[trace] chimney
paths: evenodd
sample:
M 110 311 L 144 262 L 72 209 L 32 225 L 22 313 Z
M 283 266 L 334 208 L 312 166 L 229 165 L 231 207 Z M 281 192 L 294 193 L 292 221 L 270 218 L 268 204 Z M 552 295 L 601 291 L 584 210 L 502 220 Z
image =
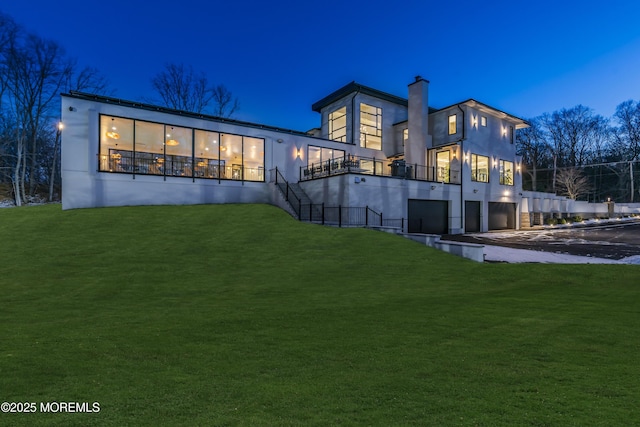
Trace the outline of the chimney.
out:
M 428 122 L 429 107 L 428 106 L 428 91 L 429 81 L 424 79 L 420 76 L 416 76 L 415 81 L 408 86 L 409 97 L 408 98 L 408 140 L 404 148 L 405 156 L 405 161 L 410 164 L 427 165 L 426 159 L 427 148 L 430 144 L 431 139 L 429 135 Z

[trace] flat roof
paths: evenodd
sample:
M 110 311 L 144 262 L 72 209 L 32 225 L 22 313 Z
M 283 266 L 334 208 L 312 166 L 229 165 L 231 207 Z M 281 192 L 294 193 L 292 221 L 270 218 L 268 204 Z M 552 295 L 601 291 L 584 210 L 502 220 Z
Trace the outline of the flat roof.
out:
M 354 81 L 351 82 L 316 102 L 312 106 L 312 110 L 318 112 L 323 108 L 332 103 L 354 92 L 362 93 L 368 95 L 394 103 L 407 107 L 408 103 L 407 99 L 397 96 L 375 89 L 359 84 Z
M 529 123 L 523 119 L 500 110 L 478 101 L 472 98 L 471 98 L 464 101 L 457 103 L 439 109 L 436 111 L 442 111 L 454 107 L 458 105 L 467 105 L 473 108 L 477 108 L 478 110 L 493 114 L 501 118 L 510 120 L 516 124 L 516 129 L 519 129 L 529 127 Z
M 133 101 L 87 93 L 76 91 L 71 91 L 68 93 L 62 93 L 61 96 L 98 102 L 140 109 L 149 111 L 153 111 L 182 116 L 184 117 L 201 119 L 215 122 L 239 125 L 249 127 L 274 131 L 284 133 L 317 138 L 304 131 L 294 130 L 255 123 L 226 118 L 204 114 L 185 111 Z

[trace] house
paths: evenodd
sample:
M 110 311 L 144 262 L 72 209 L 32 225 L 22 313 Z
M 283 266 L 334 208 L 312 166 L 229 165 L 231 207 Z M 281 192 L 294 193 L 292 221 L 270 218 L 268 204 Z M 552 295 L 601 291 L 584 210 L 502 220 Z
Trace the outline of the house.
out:
M 187 112 L 112 98 L 74 92 L 62 95 L 62 119 L 65 126 L 62 142 L 63 209 L 106 206 L 219 203 L 270 203 L 285 207 L 298 216 L 303 215 L 274 184 L 277 180 L 304 197 L 305 201 L 319 206 L 365 207 L 388 218 L 401 218 L 405 231 L 442 234 L 519 228 L 522 191 L 519 159 L 515 147 L 515 130 L 528 126 L 524 120 L 472 99 L 439 109 L 428 106 L 429 81 L 417 76 L 408 87 L 407 99 L 352 82 L 313 104 L 312 109 L 321 115 L 321 126 L 309 133 Z M 528 225 L 528 212 L 522 212 L 522 217 Z

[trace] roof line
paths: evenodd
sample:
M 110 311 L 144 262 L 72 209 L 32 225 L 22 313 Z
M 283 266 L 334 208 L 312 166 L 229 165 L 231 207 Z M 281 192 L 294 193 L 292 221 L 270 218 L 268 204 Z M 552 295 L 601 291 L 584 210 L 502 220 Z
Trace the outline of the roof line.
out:
M 301 131 L 249 122 L 226 118 L 210 115 L 179 110 L 140 102 L 132 101 L 111 97 L 77 91 L 71 91 L 68 93 L 62 93 L 61 96 L 94 101 L 110 104 L 115 104 L 133 108 L 166 113 L 185 117 L 202 119 L 215 122 L 239 125 L 256 128 L 309 137 L 318 138 Z
M 394 95 L 366 86 L 359 84 L 353 81 L 335 91 L 318 101 L 312 104 L 312 110 L 318 112 L 323 108 L 332 103 L 344 97 L 353 92 L 357 92 L 375 97 L 394 103 L 405 106 L 408 106 L 408 100 L 404 98 Z
M 476 104 L 488 109 L 492 110 L 498 113 L 503 114 L 513 120 L 521 122 L 529 127 L 529 123 L 525 120 L 521 118 L 491 106 L 482 102 L 476 100 L 472 98 L 470 98 L 464 101 L 452 104 L 448 106 L 438 109 L 439 111 L 454 107 L 458 105 L 465 104 L 470 105 L 468 104 Z

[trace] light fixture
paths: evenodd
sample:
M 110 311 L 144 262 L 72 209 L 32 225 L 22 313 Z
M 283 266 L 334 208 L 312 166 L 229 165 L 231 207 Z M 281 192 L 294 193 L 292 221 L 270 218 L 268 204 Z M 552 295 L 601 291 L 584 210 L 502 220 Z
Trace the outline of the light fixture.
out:
M 436 188 L 436 186 L 435 185 L 431 185 L 430 189 L 431 187 L 431 190 L 435 190 Z
M 175 146 L 179 145 L 179 141 L 178 141 L 175 139 L 171 138 L 171 134 L 167 134 L 167 138 L 166 145 L 171 146 Z M 172 130 L 175 128 L 171 127 L 171 131 Z
M 106 133 L 106 136 L 111 139 L 118 140 L 120 137 L 119 133 L 115 130 L 117 130 L 115 126 L 114 125 L 114 118 L 112 118 L 112 125 L 111 130 Z
M 477 193 L 478 191 L 478 189 L 473 189 L 473 193 Z
M 197 164 L 197 166 L 202 167 L 207 166 L 207 162 L 201 161 L 200 160 Z
M 506 137 L 507 133 L 507 129 L 504 125 L 502 128 L 502 136 L 505 137 Z

